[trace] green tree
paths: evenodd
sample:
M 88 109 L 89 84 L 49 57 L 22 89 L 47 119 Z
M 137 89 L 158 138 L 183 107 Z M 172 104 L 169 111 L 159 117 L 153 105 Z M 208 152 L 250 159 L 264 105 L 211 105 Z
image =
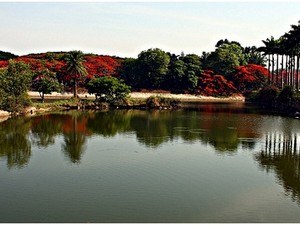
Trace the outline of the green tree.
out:
M 156 48 L 154 49 L 149 49 L 140 53 L 137 60 L 138 60 L 138 75 L 140 76 L 140 80 L 143 81 L 142 86 L 142 87 L 147 88 L 154 89 L 161 88 L 162 85 L 166 77 L 166 75 L 168 71 L 168 66 L 170 61 L 170 57 L 167 53 L 160 49 Z
M 130 87 L 128 86 L 120 80 L 114 77 L 98 77 L 100 78 L 95 78 L 90 81 L 87 85 L 88 93 L 91 94 L 95 94 L 96 98 L 96 100 L 98 100 L 110 103 L 114 103 L 118 101 L 122 100 L 126 98 L 130 92 Z
M 50 94 L 54 91 L 60 91 L 61 89 L 60 83 L 58 81 L 55 75 L 56 74 L 52 72 L 47 69 L 43 69 L 45 70 L 39 71 L 37 72 L 33 79 L 31 88 L 33 89 L 31 90 L 37 91 L 39 92 L 41 99 L 42 102 L 44 102 L 44 98 L 45 94 Z
M 77 89 L 78 83 L 81 78 L 87 74 L 87 71 L 83 63 L 85 61 L 84 59 L 84 55 L 82 51 L 78 51 L 74 50 L 75 51 L 71 51 L 67 54 L 66 59 L 67 72 L 73 82 L 73 88 L 74 98 L 77 98 Z
M 185 63 L 185 75 L 183 80 L 182 83 L 185 90 L 193 91 L 197 86 L 198 84 L 198 77 L 202 72 L 201 58 L 198 55 L 194 54 L 189 54 L 179 58 Z
M 0 71 L 0 108 L 13 113 L 16 113 L 20 111 L 25 107 L 30 105 L 31 102 L 28 96 L 27 92 L 30 86 L 33 74 L 28 65 L 22 62 L 16 62 L 12 60 L 9 60 L 9 66 L 5 69 Z
M 138 90 L 141 86 L 142 81 L 142 77 L 139 74 L 138 59 L 128 58 L 124 60 L 120 74 L 121 79 L 123 79 L 127 85 L 131 86 L 133 89 Z
M 164 86 L 171 90 L 173 92 L 178 93 L 182 92 L 183 88 L 183 84 L 182 82 L 185 76 L 185 63 L 176 56 L 172 56 L 171 59 L 169 66 L 169 68 L 166 81 L 165 82 Z
M 179 57 L 173 54 L 171 55 L 170 56 L 170 61 L 168 70 L 167 79 L 165 80 L 165 84 L 164 86 L 165 88 L 177 93 L 181 93 L 185 91 L 189 91 L 191 92 L 197 87 L 198 81 L 198 77 L 201 73 L 202 72 L 201 67 L 201 61 L 199 56 L 194 54 L 183 55 Z
M 248 64 L 252 64 L 264 66 L 266 65 L 266 57 L 259 51 L 258 51 L 257 47 L 253 46 L 251 47 L 247 47 L 244 49 L 245 59 L 247 63 Z
M 203 63 L 203 68 L 206 69 L 210 69 L 221 75 L 224 75 L 225 77 L 234 71 L 234 68 L 241 65 L 245 65 L 246 63 L 245 57 L 243 53 L 243 49 L 240 45 L 235 42 L 231 43 L 223 43 L 219 45 L 218 45 L 217 49 L 206 57 L 205 61 L 201 62 Z

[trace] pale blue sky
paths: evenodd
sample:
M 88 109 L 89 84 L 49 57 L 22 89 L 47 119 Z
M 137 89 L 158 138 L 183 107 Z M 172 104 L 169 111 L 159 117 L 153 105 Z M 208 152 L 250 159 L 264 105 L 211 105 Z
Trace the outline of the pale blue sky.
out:
M 13 52 L 20 55 L 24 54 L 49 51 L 58 51 L 81 50 L 86 53 L 90 52 L 100 54 L 118 55 L 124 57 L 136 57 L 140 51 L 153 47 L 158 47 L 170 52 L 180 54 L 180 52 L 200 54 L 204 51 L 211 51 L 218 40 L 226 38 L 230 40 L 238 41 L 245 46 L 255 45 L 260 47 L 262 39 L 266 39 L 272 35 L 277 38 L 289 30 L 291 24 L 296 24 L 300 18 L 300 2 L 208 2 L 179 2 L 175 3 L 165 2 L 151 3 L 147 2 L 121 3 L 114 2 L 82 3 L 54 3 L 8 3 L 0 2 L 0 50 Z

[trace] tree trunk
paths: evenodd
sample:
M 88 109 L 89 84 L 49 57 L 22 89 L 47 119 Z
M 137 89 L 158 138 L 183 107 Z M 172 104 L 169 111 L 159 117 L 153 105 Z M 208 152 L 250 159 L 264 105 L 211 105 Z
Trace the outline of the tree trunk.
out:
M 294 90 L 296 90 L 296 73 L 295 75 L 296 69 L 296 55 L 294 55 L 293 58 L 292 65 L 292 69 L 293 83 Z
M 290 81 L 292 89 L 294 89 L 293 82 L 293 55 L 292 56 L 291 54 L 289 63 L 290 65 L 289 64 L 290 68 L 289 66 L 290 73 L 289 71 L 290 77 Z
M 39 94 L 41 98 L 41 102 L 44 103 L 44 93 L 43 92 L 39 92 Z
M 270 71 L 271 63 L 270 65 L 271 58 L 270 60 L 271 56 L 269 53 L 268 58 L 268 82 L 270 85 L 270 75 L 271 77 Z
M 275 60 L 274 59 L 274 54 L 272 54 L 272 75 L 271 79 L 272 85 L 274 82 L 274 64 Z
M 296 79 L 296 90 L 298 93 L 299 89 L 299 71 L 300 57 L 299 58 L 300 55 L 298 55 L 297 58 L 297 64 Z
M 281 74 L 280 72 L 281 76 L 280 74 L 281 78 L 281 87 L 282 89 L 284 85 L 283 82 L 284 82 L 283 77 L 283 70 L 284 66 L 283 68 L 284 60 L 284 55 L 281 55 L 282 58 L 280 59 L 282 60 L 281 63 Z
M 277 54 L 276 61 L 276 86 L 279 86 L 279 54 Z
M 74 86 L 73 95 L 75 96 L 73 96 L 76 100 L 78 96 L 77 93 L 77 84 L 78 82 L 76 78 L 74 80 Z
M 286 82 L 285 82 L 288 87 L 289 85 L 289 77 L 288 73 L 289 75 L 288 70 L 289 72 L 288 67 L 288 55 L 286 55 L 286 65 L 285 69 L 286 71 L 285 78 Z

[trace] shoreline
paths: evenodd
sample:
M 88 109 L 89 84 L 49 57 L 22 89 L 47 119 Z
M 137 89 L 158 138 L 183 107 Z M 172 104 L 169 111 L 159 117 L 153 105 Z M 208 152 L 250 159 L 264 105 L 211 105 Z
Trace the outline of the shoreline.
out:
M 227 97 L 216 97 L 199 95 L 199 96 L 194 95 L 190 94 L 173 94 L 169 93 L 153 92 L 131 92 L 129 95 L 130 98 L 136 100 L 145 100 L 152 96 L 154 96 L 166 98 L 170 98 L 178 100 L 182 102 L 234 102 L 238 101 L 239 102 L 243 102 L 245 101 L 245 97 L 239 95 Z M 62 93 L 54 92 L 51 94 L 45 94 L 45 100 L 49 99 L 54 100 L 62 100 L 69 99 L 73 97 L 73 93 Z M 83 99 L 87 99 L 91 100 L 95 99 L 95 95 L 86 93 L 82 93 L 77 95 L 80 97 L 78 98 Z M 29 97 L 32 99 L 40 99 L 39 93 L 37 92 L 28 92 Z
M 143 109 L 145 108 L 144 104 L 149 97 L 157 97 L 177 100 L 181 103 L 185 104 L 192 103 L 192 104 L 199 103 L 224 103 L 245 102 L 245 97 L 237 95 L 238 96 L 223 97 L 201 96 L 203 95 L 198 96 L 190 94 L 176 94 L 157 92 L 130 92 L 129 96 L 131 100 L 138 102 L 137 105 L 129 105 L 126 107 L 139 107 Z M 34 105 L 24 109 L 20 115 L 31 115 L 40 114 L 48 112 L 57 110 L 80 109 L 85 109 L 85 107 L 69 106 L 51 106 L 52 103 L 44 103 L 48 106 L 44 107 L 39 107 L 34 104 Z M 54 100 L 52 101 L 68 100 L 72 99 L 74 93 L 62 93 L 54 92 L 51 94 L 45 94 L 45 100 Z M 86 93 L 77 94 L 81 100 L 86 100 L 91 101 L 95 99 L 95 95 Z M 4 121 L 11 117 L 10 113 L 4 110 L 0 110 L 0 122 Z M 28 94 L 31 100 L 37 100 L 41 99 L 39 93 L 30 91 Z M 167 107 L 163 107 L 164 109 Z

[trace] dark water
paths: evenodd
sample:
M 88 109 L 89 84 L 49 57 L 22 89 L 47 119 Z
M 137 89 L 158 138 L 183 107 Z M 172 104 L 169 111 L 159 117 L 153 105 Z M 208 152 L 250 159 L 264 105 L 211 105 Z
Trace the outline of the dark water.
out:
M 300 120 L 260 114 L 251 108 L 246 108 L 238 104 L 204 104 L 191 111 L 139 111 L 79 112 L 55 113 L 29 118 L 16 118 L 0 123 L 0 222 L 300 222 L 300 157 L 299 142 Z

